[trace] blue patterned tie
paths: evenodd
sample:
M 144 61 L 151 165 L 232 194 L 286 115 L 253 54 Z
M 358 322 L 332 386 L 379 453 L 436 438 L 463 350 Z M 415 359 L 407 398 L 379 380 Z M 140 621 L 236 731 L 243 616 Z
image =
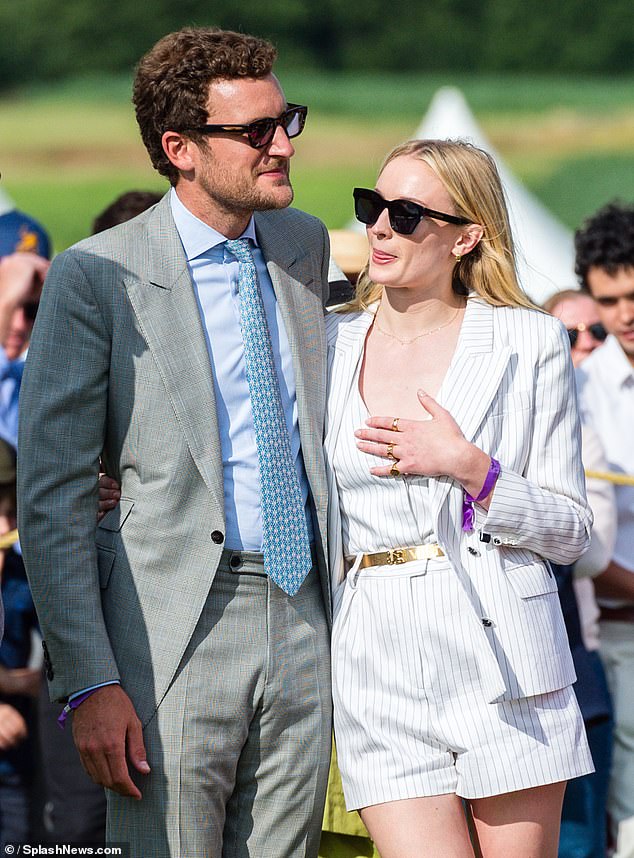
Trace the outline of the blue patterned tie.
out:
M 227 240 L 226 246 L 240 263 L 239 285 L 241 326 L 244 345 L 246 372 L 250 393 L 260 474 L 264 567 L 267 574 L 280 588 L 290 595 L 295 595 L 312 566 L 304 506 L 299 480 L 292 456 L 289 436 L 285 420 L 268 327 L 255 264 L 247 239 Z

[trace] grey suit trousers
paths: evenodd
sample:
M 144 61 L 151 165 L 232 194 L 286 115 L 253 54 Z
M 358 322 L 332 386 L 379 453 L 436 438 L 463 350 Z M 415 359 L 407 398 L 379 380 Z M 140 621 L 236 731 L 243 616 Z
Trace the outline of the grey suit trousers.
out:
M 108 842 L 129 842 L 133 858 L 298 858 L 317 856 L 330 754 L 331 708 L 329 634 L 318 575 L 313 569 L 296 596 L 291 599 L 264 575 L 260 555 L 225 551 L 203 612 L 171 686 L 144 732 L 151 774 L 135 778 L 144 796 L 140 802 L 108 793 Z

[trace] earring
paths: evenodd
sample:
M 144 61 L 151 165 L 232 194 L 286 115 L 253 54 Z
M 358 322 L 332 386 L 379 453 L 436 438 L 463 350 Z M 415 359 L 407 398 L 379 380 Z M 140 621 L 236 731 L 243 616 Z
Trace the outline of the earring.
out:
M 454 255 L 456 263 L 458 263 L 460 262 L 462 257 L 460 253 L 459 253 L 454 254 Z

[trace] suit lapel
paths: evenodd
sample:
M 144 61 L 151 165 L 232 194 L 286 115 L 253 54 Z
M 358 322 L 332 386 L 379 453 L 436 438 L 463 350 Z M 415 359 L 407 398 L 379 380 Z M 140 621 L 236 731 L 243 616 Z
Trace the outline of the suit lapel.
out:
M 355 317 L 346 319 L 338 325 L 336 338 L 328 350 L 328 400 L 326 434 L 326 445 L 332 447 L 336 444 L 344 409 L 355 377 L 355 371 L 364 348 L 366 336 L 374 318 L 374 312 L 362 312 Z
M 173 221 L 167 195 L 156 208 L 148 222 L 149 274 L 147 281 L 129 277 L 125 282 L 130 301 L 144 336 L 158 367 L 176 415 L 181 425 L 194 461 L 220 509 L 224 509 L 222 463 L 212 372 L 201 317 L 182 246 Z
M 332 461 L 332 457 L 337 444 L 342 418 L 352 385 L 356 377 L 356 368 L 364 347 L 366 335 L 374 317 L 373 312 L 363 312 L 353 316 L 339 316 L 332 314 L 327 321 L 327 330 L 329 334 L 328 363 L 328 400 L 326 416 L 326 431 L 324 446 L 327 465 L 329 495 L 328 502 L 328 539 L 333 601 L 335 607 L 341 595 L 340 585 L 344 577 L 342 535 L 336 479 Z
M 306 264 L 305 249 L 284 230 L 280 231 L 279 220 L 270 221 L 265 213 L 256 213 L 256 231 L 276 297 L 290 346 L 295 380 L 299 427 L 306 470 L 316 504 L 325 503 L 325 489 L 323 477 L 319 480 L 310 450 L 322 443 L 326 388 L 326 356 L 323 307 L 321 301 L 321 288 L 314 291 L 308 288 L 313 281 L 310 266 Z
M 468 302 L 456 350 L 438 395 L 438 401 L 456 420 L 467 440 L 473 440 L 495 396 L 507 367 L 511 353 L 510 346 L 494 349 L 493 307 L 480 299 L 470 298 Z M 430 479 L 430 488 L 433 508 L 438 513 L 453 483 L 449 478 Z

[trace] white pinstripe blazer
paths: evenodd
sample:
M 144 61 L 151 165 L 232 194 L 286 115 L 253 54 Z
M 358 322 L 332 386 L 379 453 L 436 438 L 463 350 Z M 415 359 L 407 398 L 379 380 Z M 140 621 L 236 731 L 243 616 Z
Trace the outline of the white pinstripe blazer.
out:
M 535 310 L 494 307 L 475 297 L 469 298 L 459 340 L 438 400 L 452 415 L 467 438 L 500 461 L 502 468 L 488 513 L 477 508 L 475 530 L 467 535 L 461 530 L 463 489 L 448 477 L 429 478 L 431 507 L 438 539 L 473 606 L 473 627 L 459 631 L 472 637 L 474 650 L 478 653 L 483 693 L 490 702 L 540 694 L 569 685 L 575 680 L 555 579 L 546 560 L 571 564 L 587 549 L 592 521 L 586 499 L 574 376 L 565 329 L 558 320 Z M 329 545 L 334 605 L 338 605 L 343 577 L 342 539 L 336 476 L 331 466 L 346 401 L 373 314 L 369 312 L 330 315 L 327 321 L 329 381 L 325 444 L 329 486 Z M 480 533 L 490 534 L 490 542 L 481 542 Z

